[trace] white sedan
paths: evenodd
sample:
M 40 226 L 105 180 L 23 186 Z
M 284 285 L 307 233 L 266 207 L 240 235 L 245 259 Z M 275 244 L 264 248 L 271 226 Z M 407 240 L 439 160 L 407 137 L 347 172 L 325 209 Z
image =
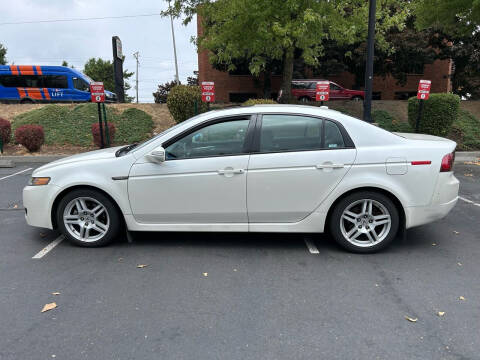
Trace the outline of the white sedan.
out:
M 339 244 L 348 250 L 362 253 L 377 251 L 388 245 L 399 231 L 434 221 L 447 215 L 457 202 L 459 183 L 452 172 L 455 142 L 439 137 L 417 134 L 394 134 L 362 121 L 323 107 L 283 105 L 262 105 L 213 111 L 199 115 L 175 126 L 142 144 L 106 149 L 73 156 L 50 163 L 35 170 L 29 185 L 24 188 L 23 197 L 27 224 L 52 229 L 57 228 L 74 244 L 93 247 L 108 244 L 122 231 L 196 231 L 330 233 Z

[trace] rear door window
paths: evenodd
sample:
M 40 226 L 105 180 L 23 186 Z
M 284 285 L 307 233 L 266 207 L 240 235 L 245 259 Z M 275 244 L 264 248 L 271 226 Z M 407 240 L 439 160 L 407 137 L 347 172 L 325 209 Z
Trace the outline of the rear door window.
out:
M 296 151 L 322 149 L 322 134 L 323 120 L 318 118 L 303 116 L 274 114 L 276 115 L 263 115 L 262 120 L 262 125 L 260 135 L 260 152 L 269 152 Z

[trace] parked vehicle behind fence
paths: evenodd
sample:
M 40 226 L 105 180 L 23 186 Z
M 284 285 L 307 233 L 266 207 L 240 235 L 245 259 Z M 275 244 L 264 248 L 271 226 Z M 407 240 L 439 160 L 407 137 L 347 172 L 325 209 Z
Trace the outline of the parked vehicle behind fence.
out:
M 315 101 L 315 97 L 316 85 L 318 81 L 324 81 L 319 79 L 296 79 L 292 81 L 292 96 L 301 101 L 307 102 L 308 101 Z M 330 89 L 329 100 L 363 100 L 365 95 L 364 91 L 347 89 L 333 82 L 330 82 Z
M 90 101 L 90 95 L 89 84 L 94 81 L 84 74 L 72 68 L 60 66 L 13 65 L 0 66 L 0 102 L 14 103 L 17 102 L 24 103 L 47 102 L 86 102 Z M 107 102 L 116 102 L 117 98 L 115 94 L 109 91 L 105 91 L 106 99 Z

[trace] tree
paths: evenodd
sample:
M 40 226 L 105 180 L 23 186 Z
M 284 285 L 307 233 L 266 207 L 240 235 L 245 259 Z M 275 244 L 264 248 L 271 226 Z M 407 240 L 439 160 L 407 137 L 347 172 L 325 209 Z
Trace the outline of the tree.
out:
M 198 78 L 198 71 L 194 71 L 194 75 L 192 76 L 187 77 L 187 85 L 193 86 L 197 86 L 199 85 Z
M 114 69 L 113 63 L 111 61 L 107 60 L 91 58 L 85 63 L 83 72 L 91 78 L 96 81 L 100 81 L 104 83 L 105 89 L 109 91 L 115 92 Z M 125 93 L 131 88 L 130 84 L 126 81 L 135 73 L 126 71 L 125 69 L 123 74 L 124 80 L 124 87 Z M 132 102 L 134 98 L 125 94 L 125 102 Z
M 417 17 L 417 24 L 421 30 L 430 27 L 443 30 L 450 34 L 463 35 L 468 35 L 479 31 L 480 21 L 480 0 L 417 0 L 415 8 L 415 12 Z
M 407 19 L 405 28 L 401 31 L 396 28 L 392 29 L 385 34 L 385 38 L 391 47 L 386 50 L 376 49 L 374 60 L 374 74 L 380 76 L 392 75 L 400 85 L 404 85 L 407 80 L 407 75 L 413 73 L 417 74 L 422 73 L 426 64 L 431 64 L 438 58 L 436 48 L 432 43 L 432 39 L 436 39 L 437 33 L 430 29 L 419 31 L 415 28 L 415 18 L 412 16 Z M 354 86 L 359 87 L 364 84 L 366 53 L 366 42 L 361 42 L 350 45 L 340 45 L 334 41 L 328 40 L 324 42 L 325 51 L 324 56 L 320 59 L 319 64 L 314 70 L 315 75 L 324 77 L 331 74 L 347 71 L 355 75 L 356 82 Z
M 175 0 L 172 7 L 162 14 L 166 15 L 185 16 L 184 23 L 188 23 L 196 13 L 200 16 L 203 27 L 203 33 L 195 39 L 199 50 L 210 50 L 210 61 L 215 64 L 224 64 L 230 71 L 235 69 L 232 59 L 248 59 L 250 72 L 257 76 L 266 69 L 271 60 L 282 60 L 282 101 L 288 101 L 291 95 L 291 83 L 294 66 L 294 53 L 299 50 L 300 56 L 308 66 L 317 66 L 324 51 L 323 40 L 330 39 L 340 44 L 353 44 L 366 37 L 368 10 L 368 1 L 360 0 L 334 0 L 330 1 L 318 0 L 284 0 L 280 1 L 268 0 Z M 389 49 L 384 35 L 387 30 L 396 27 L 402 30 L 406 18 L 410 11 L 410 4 L 400 0 L 384 0 L 379 2 L 377 9 L 377 48 Z
M 0 46 L 0 65 L 6 65 L 7 61 L 6 57 L 7 49 L 1 43 Z
M 176 81 L 172 80 L 172 81 L 162 84 L 158 85 L 158 87 L 157 91 L 153 93 L 155 103 L 166 103 L 168 95 L 172 88 L 177 85 Z
M 73 65 L 69 65 L 67 61 L 65 60 L 63 60 L 61 66 L 73 68 L 71 69 L 74 69 L 74 66 Z

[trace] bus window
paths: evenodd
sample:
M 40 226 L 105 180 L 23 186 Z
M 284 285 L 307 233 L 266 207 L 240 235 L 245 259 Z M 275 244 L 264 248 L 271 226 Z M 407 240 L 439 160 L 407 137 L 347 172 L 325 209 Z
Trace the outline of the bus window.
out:
M 68 88 L 68 84 L 67 77 L 63 75 L 44 75 L 43 78 L 43 87 L 48 88 Z
M 0 75 L 0 84 L 5 87 L 27 87 L 27 84 L 25 80 L 26 80 L 24 76 Z
M 89 84 L 85 81 L 83 79 L 77 78 L 74 77 L 73 80 L 74 88 L 81 91 L 89 91 Z

